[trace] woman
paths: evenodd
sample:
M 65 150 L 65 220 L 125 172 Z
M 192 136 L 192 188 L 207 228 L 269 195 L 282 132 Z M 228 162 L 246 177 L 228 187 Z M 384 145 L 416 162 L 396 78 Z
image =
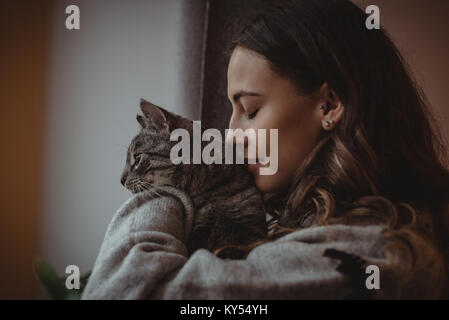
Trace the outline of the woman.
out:
M 272 177 L 257 174 L 258 164 L 250 166 L 258 188 L 266 194 L 271 210 L 271 235 L 265 240 L 246 248 L 237 248 L 248 252 L 245 260 L 224 260 L 201 248 L 188 258 L 186 253 L 184 223 L 193 216 L 187 199 L 177 193 L 153 199 L 144 193 L 138 194 L 125 203 L 111 222 L 83 298 L 251 299 L 344 298 L 438 298 L 443 294 L 447 280 L 447 258 L 445 250 L 448 243 L 447 212 L 449 189 L 449 173 L 441 164 L 444 149 L 426 103 L 407 71 L 403 59 L 383 30 L 366 30 L 364 13 L 348 0 L 298 0 L 257 16 L 243 31 L 233 44 L 228 69 L 228 95 L 233 108 L 229 128 L 278 129 L 279 169 Z

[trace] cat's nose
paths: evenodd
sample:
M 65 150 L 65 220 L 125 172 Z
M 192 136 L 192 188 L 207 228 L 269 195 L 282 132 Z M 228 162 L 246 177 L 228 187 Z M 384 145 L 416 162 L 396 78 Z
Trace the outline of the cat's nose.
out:
M 121 183 L 124 187 L 126 182 L 127 177 L 126 174 L 123 174 L 120 180 Z

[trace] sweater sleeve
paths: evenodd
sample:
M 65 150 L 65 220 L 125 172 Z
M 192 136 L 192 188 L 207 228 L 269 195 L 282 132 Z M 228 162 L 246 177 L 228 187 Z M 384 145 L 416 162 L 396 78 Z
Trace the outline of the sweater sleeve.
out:
M 312 227 L 291 233 L 273 242 L 264 244 L 252 250 L 245 260 L 228 260 L 218 258 L 205 249 L 196 250 L 189 258 L 185 245 L 193 219 L 193 210 L 189 198 L 180 192 L 172 191 L 156 198 L 144 192 L 133 196 L 117 211 L 109 226 L 89 280 L 83 294 L 82 299 L 297 299 L 306 298 L 329 299 L 354 298 L 391 298 L 412 297 L 417 293 L 419 297 L 435 298 L 439 293 L 441 261 L 437 259 L 420 272 L 420 277 L 411 285 L 413 291 L 404 292 L 409 286 L 402 281 L 402 273 L 408 268 L 404 266 L 411 258 L 407 252 L 401 256 L 398 263 L 392 263 L 386 256 L 384 239 L 381 226 L 369 226 L 361 227 L 338 225 Z M 367 266 L 375 266 L 374 271 L 367 272 Z M 379 272 L 376 278 L 376 267 Z

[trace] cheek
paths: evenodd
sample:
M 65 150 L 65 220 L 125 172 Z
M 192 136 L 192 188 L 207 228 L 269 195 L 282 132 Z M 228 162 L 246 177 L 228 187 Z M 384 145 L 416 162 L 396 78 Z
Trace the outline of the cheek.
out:
M 267 192 L 271 192 L 286 185 L 290 184 L 295 172 L 319 140 L 320 128 L 315 125 L 311 119 L 308 121 L 302 121 L 299 119 L 286 119 L 279 128 L 278 133 L 278 168 L 277 173 L 271 176 L 266 176 L 258 175 L 256 178 L 256 184 L 260 190 Z M 269 145 L 270 154 L 276 149 Z
M 248 139 L 248 147 L 251 147 L 258 151 L 261 145 L 265 146 L 265 153 L 269 155 L 271 151 L 270 142 L 270 129 L 278 129 L 278 137 L 280 133 L 280 127 L 282 126 L 282 122 L 277 113 L 273 112 L 273 108 L 270 106 L 265 106 L 265 110 L 261 111 L 255 119 L 251 121 L 251 126 L 249 127 L 255 131 L 255 135 L 254 139 Z M 258 129 L 263 129 L 265 132 L 265 137 L 259 135 Z
M 320 127 L 316 127 L 311 118 L 309 121 L 304 121 L 296 127 L 292 127 L 287 130 L 285 130 L 279 140 L 279 154 L 280 160 L 288 167 L 293 170 L 291 167 L 299 167 L 304 159 L 317 143 L 320 132 Z

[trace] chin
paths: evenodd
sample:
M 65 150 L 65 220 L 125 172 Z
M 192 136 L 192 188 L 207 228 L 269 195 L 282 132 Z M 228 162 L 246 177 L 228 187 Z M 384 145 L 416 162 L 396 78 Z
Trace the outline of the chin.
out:
M 267 176 L 258 175 L 256 176 L 255 177 L 255 184 L 258 190 L 259 190 L 263 193 L 268 193 L 275 192 L 279 187 L 277 183 L 276 182 L 275 176 Z

